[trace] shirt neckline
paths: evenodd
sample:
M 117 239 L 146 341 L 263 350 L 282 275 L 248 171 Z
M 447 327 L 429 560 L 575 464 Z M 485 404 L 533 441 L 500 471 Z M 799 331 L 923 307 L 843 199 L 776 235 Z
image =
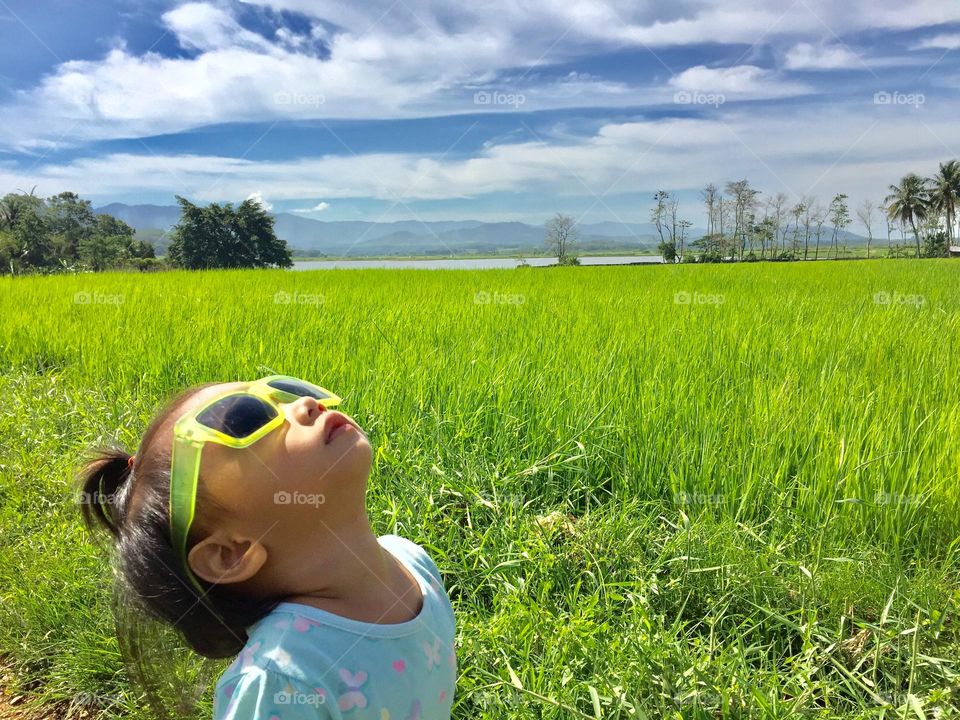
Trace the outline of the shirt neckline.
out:
M 295 602 L 285 601 L 281 602 L 274 608 L 274 612 L 286 612 L 315 620 L 324 625 L 367 636 L 388 637 L 397 637 L 410 634 L 422 628 L 429 612 L 428 605 L 431 597 L 429 588 L 420 571 L 416 568 L 404 557 L 394 552 L 383 540 L 393 536 L 386 535 L 378 538 L 379 544 L 401 563 L 414 578 L 421 590 L 422 599 L 420 611 L 414 618 L 400 623 L 372 623 L 345 617 L 316 607 Z M 253 630 L 255 626 L 248 629 L 248 634 Z

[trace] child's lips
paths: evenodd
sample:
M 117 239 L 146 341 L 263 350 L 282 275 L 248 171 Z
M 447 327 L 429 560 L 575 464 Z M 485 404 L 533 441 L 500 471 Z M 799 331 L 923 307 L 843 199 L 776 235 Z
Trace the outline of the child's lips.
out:
M 327 412 L 328 416 L 324 425 L 324 445 L 330 444 L 335 439 L 346 432 L 350 432 L 354 427 L 347 417 L 340 413 L 336 412 Z

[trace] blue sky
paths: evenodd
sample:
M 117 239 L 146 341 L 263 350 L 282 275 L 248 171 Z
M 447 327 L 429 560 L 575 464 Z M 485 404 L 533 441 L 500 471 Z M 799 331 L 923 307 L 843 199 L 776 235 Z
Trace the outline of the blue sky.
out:
M 0 191 L 35 187 L 44 196 L 70 188 L 95 202 L 172 204 L 177 193 L 198 202 L 260 198 L 270 208 L 319 219 L 461 219 L 542 221 L 558 210 L 584 221 L 646 222 L 653 191 L 665 189 L 681 197 L 681 214 L 702 225 L 698 192 L 707 183 L 747 178 L 769 198 L 783 192 L 791 204 L 806 195 L 826 205 L 833 193 L 846 192 L 854 205 L 882 200 L 888 185 L 907 172 L 933 173 L 939 161 L 960 156 L 960 4 L 954 0 L 792 0 L 681 0 L 668 3 L 537 0 L 455 4 L 433 0 L 388 0 L 354 3 L 331 0 L 255 0 L 251 2 L 96 2 L 0 0 Z

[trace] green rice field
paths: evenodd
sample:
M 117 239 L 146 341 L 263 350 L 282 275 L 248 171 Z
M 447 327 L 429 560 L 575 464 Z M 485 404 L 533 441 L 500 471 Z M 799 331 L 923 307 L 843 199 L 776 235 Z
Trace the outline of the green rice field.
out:
M 276 372 L 312 379 L 345 397 L 342 408 L 366 429 L 376 452 L 367 499 L 377 533 L 399 533 L 423 545 L 438 562 L 457 614 L 459 678 L 454 708 L 455 718 L 960 718 L 960 265 L 950 260 L 867 261 L 456 271 L 237 271 L 91 274 L 0 279 L 0 655 L 30 707 L 56 707 L 62 716 L 149 717 L 123 669 L 109 608 L 109 565 L 80 523 L 72 479 L 86 450 L 113 441 L 133 451 L 157 404 L 182 386 L 214 380 L 248 380 Z

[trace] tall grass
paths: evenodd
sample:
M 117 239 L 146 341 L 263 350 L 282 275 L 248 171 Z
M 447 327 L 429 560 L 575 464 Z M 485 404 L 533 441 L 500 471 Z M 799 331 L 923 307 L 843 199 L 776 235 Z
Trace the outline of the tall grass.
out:
M 369 501 L 377 530 L 404 534 L 427 547 L 443 571 L 458 614 L 460 669 L 456 717 L 832 717 L 916 716 L 957 711 L 960 592 L 960 395 L 955 370 L 960 351 L 958 268 L 950 260 L 772 265 L 566 268 L 493 271 L 247 271 L 0 278 L 0 534 L 0 649 L 40 701 L 94 705 L 137 718 L 143 713 L 123 674 L 107 608 L 107 569 L 79 527 L 68 481 L 81 453 L 94 443 L 115 438 L 132 451 L 159 398 L 182 385 L 281 372 L 311 378 L 340 393 L 377 448 Z

